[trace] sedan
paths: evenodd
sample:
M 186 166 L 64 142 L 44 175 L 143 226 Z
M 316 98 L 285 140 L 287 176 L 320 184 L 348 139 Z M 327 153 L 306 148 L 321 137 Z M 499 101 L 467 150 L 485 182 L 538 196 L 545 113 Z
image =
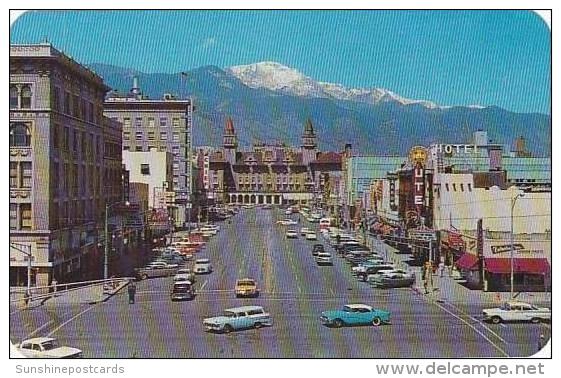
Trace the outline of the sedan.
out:
M 296 230 L 290 229 L 288 231 L 287 229 L 286 236 L 288 238 L 297 238 L 298 236 L 298 232 Z
M 510 301 L 498 308 L 483 309 L 483 315 L 485 320 L 490 321 L 495 324 L 508 321 L 528 321 L 533 323 L 537 323 L 547 321 L 551 321 L 551 311 L 549 308 L 541 307 L 522 302 L 514 301 Z
M 291 219 L 286 219 L 278 221 L 277 220 L 277 224 L 284 225 L 296 225 L 297 223 L 297 222 Z
M 337 328 L 344 326 L 357 325 L 368 325 L 379 326 L 384 323 L 389 324 L 390 322 L 390 312 L 385 310 L 376 309 L 370 306 L 363 304 L 349 304 L 344 306 L 341 310 L 331 310 L 322 312 L 320 319 L 323 324 Z

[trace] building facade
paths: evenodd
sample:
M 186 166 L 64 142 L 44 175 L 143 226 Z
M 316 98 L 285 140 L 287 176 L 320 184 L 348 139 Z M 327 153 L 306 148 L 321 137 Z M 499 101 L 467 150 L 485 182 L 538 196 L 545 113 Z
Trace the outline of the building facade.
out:
M 135 78 L 131 91 L 127 94 L 112 92 L 107 96 L 104 106 L 104 115 L 123 124 L 122 150 L 133 152 L 147 152 L 152 151 L 169 152 L 173 155 L 172 168 L 172 184 L 169 189 L 174 192 L 175 202 L 173 209 L 173 217 L 176 227 L 184 227 L 192 198 L 192 108 L 190 100 L 180 100 L 169 94 L 165 94 L 161 100 L 150 99 L 143 95 Z
M 249 151 L 240 151 L 233 122 L 230 117 L 225 124 L 222 149 L 209 150 L 204 153 L 208 156 L 208 175 L 204 155 L 201 159 L 203 182 L 210 198 L 214 199 L 217 203 L 242 204 L 297 204 L 335 209 L 340 200 L 342 193 L 339 189 L 341 184 L 341 152 L 318 152 L 316 136 L 311 120 L 306 122 L 302 136 L 302 145 L 298 148 L 279 144 L 257 144 Z
M 76 280 L 95 275 L 103 266 L 98 243 L 102 242 L 105 203 L 119 202 L 122 198 L 121 125 L 103 116 L 103 100 L 109 89 L 97 75 L 48 44 L 10 45 L 10 211 L 10 285 L 23 285 L 27 283 L 27 256 L 31 254 L 31 284 L 39 286 L 48 285 L 54 277 L 59 282 Z

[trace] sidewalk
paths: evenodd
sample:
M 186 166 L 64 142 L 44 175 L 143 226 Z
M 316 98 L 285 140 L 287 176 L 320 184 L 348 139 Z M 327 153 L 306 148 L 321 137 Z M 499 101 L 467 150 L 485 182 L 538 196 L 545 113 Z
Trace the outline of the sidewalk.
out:
M 102 283 L 63 292 L 59 292 L 55 295 L 45 299 L 42 301 L 54 306 L 66 304 L 94 304 L 106 301 L 129 284 L 130 280 L 121 279 L 115 286 L 108 290 L 104 290 L 104 286 Z
M 497 306 L 510 299 L 510 292 L 487 292 L 471 289 L 463 285 L 464 280 L 451 277 L 446 269 L 441 278 L 437 269 L 437 274 L 433 274 L 433 291 L 427 295 L 436 300 L 454 304 L 479 304 Z M 422 277 L 421 267 L 411 266 L 405 262 L 411 259 L 409 254 L 398 254 L 396 249 L 371 236 L 369 238 L 370 244 L 376 252 L 387 260 L 393 262 L 398 267 L 402 269 L 406 269 L 415 273 L 416 279 L 414 289 L 423 295 L 424 289 Z M 521 292 L 516 296 L 515 300 L 551 307 L 551 292 Z

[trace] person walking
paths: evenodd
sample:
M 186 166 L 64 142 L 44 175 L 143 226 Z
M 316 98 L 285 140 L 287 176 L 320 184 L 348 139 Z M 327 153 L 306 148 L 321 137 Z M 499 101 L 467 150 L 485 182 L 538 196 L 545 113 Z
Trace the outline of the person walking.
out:
M 31 296 L 30 292 L 28 291 L 30 290 L 26 290 L 24 294 L 24 301 L 25 307 L 28 307 Z
M 136 287 L 135 283 L 131 281 L 128 287 L 129 304 L 134 304 L 135 302 Z

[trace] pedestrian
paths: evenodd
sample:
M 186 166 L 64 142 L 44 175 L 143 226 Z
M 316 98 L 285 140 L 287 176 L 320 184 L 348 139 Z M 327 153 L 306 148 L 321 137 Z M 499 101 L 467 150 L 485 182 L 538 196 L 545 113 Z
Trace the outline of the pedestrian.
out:
M 56 279 L 54 277 L 52 281 L 52 282 L 53 296 L 56 296 L 57 290 L 57 285 L 58 283 Z
M 24 300 L 25 306 L 26 308 L 29 304 L 29 300 L 30 302 L 31 295 L 29 291 L 30 290 L 26 290 L 24 294 Z
M 439 264 L 439 273 L 440 277 L 443 277 L 444 273 L 444 263 L 442 260 Z
M 128 287 L 129 304 L 133 304 L 135 303 L 135 299 L 136 287 L 135 283 L 131 281 Z

